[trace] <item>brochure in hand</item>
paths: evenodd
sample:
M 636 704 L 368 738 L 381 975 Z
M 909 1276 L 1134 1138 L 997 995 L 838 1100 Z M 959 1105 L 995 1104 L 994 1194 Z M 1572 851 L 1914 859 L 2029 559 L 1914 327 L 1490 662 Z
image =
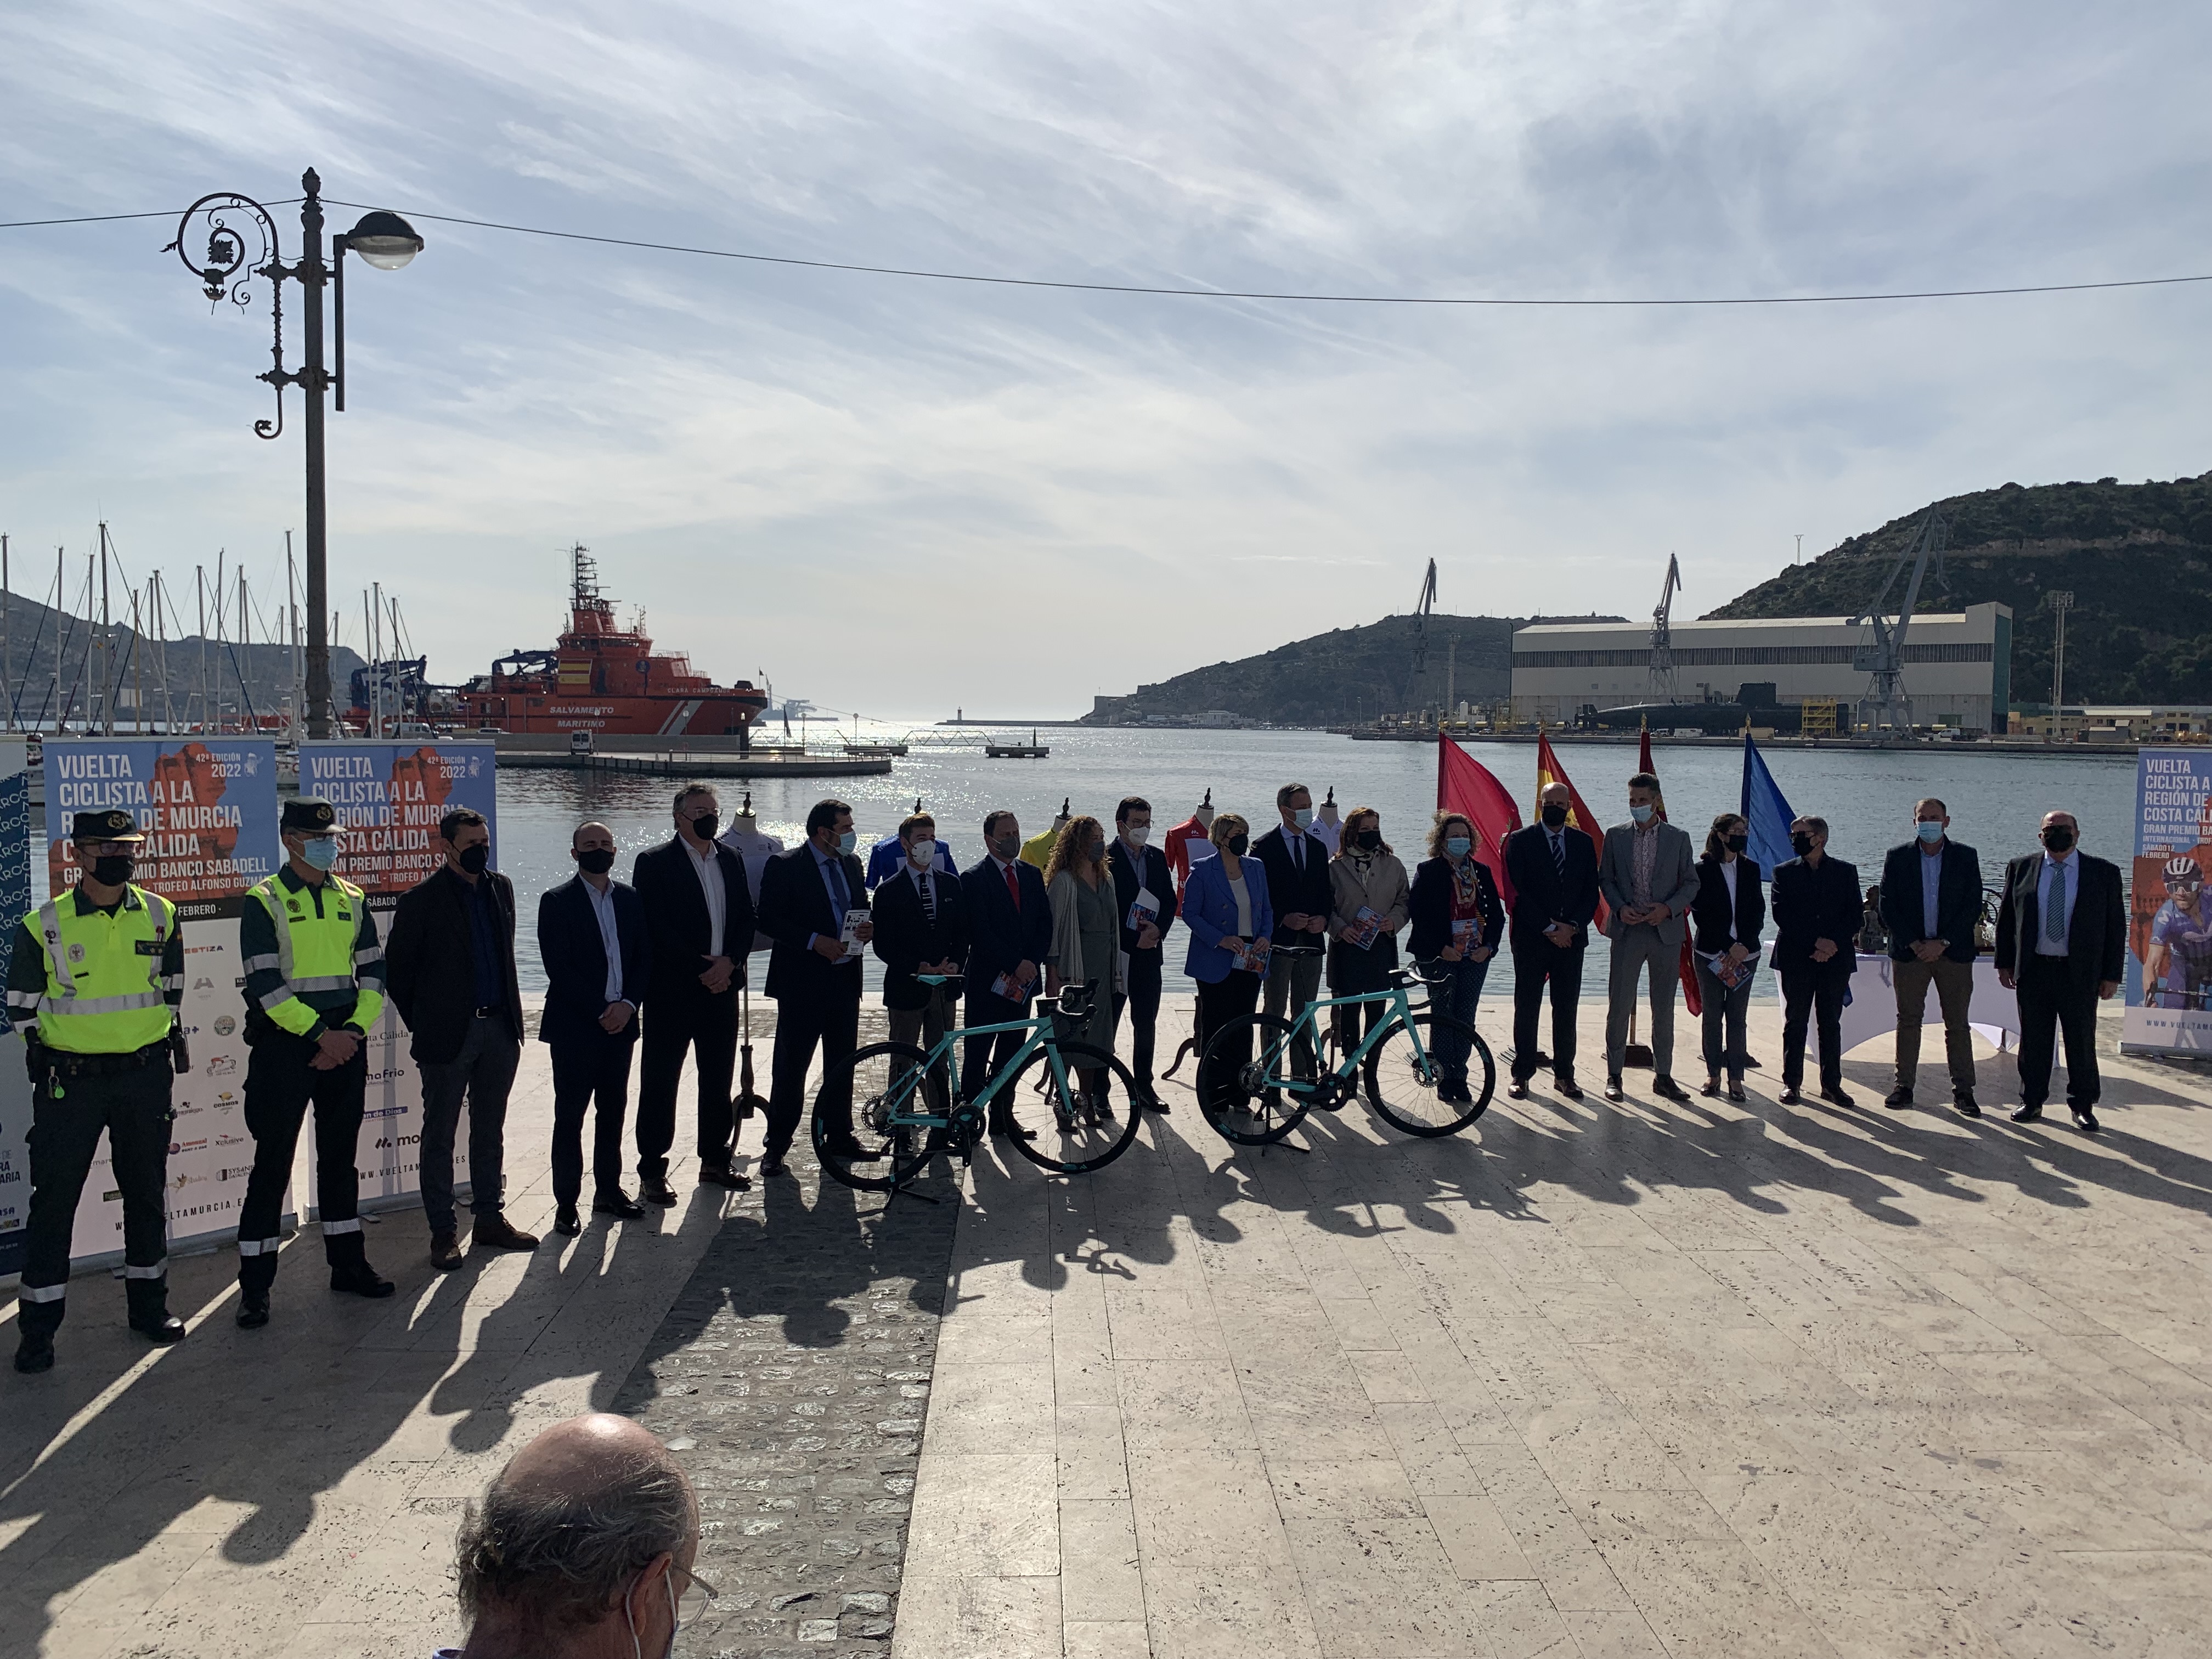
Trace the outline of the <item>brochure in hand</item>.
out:
M 858 936 L 858 927 L 870 921 L 870 912 L 866 909 L 852 909 L 845 913 L 840 936 L 844 952 L 839 959 L 840 963 L 853 962 L 860 957 L 865 947 Z
M 1034 978 L 1017 980 L 1009 973 L 1003 972 L 995 977 L 991 985 L 992 994 L 1004 1000 L 1018 1003 L 1027 1000 L 1034 988 Z
M 1381 917 L 1370 907 L 1363 904 L 1353 919 L 1354 926 L 1346 933 L 1346 942 L 1363 950 L 1370 949 L 1379 935 Z
M 1710 966 L 1714 976 L 1723 988 L 1732 990 L 1747 981 L 1755 970 L 1757 963 L 1754 957 L 1747 956 L 1740 961 L 1734 961 L 1725 953 L 1717 953 L 1711 959 Z
M 1129 908 L 1125 919 L 1125 927 L 1133 933 L 1140 932 L 1146 925 L 1157 925 L 1160 908 L 1159 901 L 1149 890 L 1140 889 Z

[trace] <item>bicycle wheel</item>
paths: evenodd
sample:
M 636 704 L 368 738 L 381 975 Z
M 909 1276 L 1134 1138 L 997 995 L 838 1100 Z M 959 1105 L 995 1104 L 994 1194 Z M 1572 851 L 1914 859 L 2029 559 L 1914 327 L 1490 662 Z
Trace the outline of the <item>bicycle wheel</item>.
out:
M 1486 1110 L 1495 1089 L 1493 1058 L 1479 1033 L 1448 1017 L 1421 1011 L 1392 1023 L 1369 1053 L 1364 1068 L 1365 1089 L 1372 1108 L 1390 1124 L 1408 1134 L 1426 1138 L 1446 1136 L 1465 1127 Z M 1446 1100 L 1435 1044 L 1449 1033 L 1468 1044 L 1468 1102 Z
M 1099 1169 L 1120 1155 L 1133 1139 L 1139 1128 L 1138 1092 L 1133 1076 L 1116 1057 L 1088 1044 L 1061 1041 L 1039 1048 L 1025 1061 L 992 1103 L 1002 1103 L 1018 1126 L 1035 1130 L 1035 1139 L 1008 1136 L 1005 1141 L 1029 1160 L 1048 1171 L 1070 1175 Z M 1103 1109 L 1097 1102 L 1082 1098 L 1084 1074 L 1106 1073 L 1106 1098 Z M 1079 1097 L 1072 1109 L 1063 1105 L 1063 1088 Z M 1033 1089 L 1041 1081 L 1047 1085 L 1039 1093 Z M 1060 1064 L 1052 1063 L 1056 1050 Z
M 1283 1020 L 1257 1014 L 1239 1017 L 1224 1023 L 1210 1036 L 1195 1079 L 1201 1111 L 1216 1132 L 1236 1145 L 1266 1145 L 1280 1139 L 1304 1117 L 1310 1107 L 1311 1095 L 1279 1087 L 1290 1073 L 1291 1025 Z M 1279 1086 L 1267 1087 L 1271 1078 Z
M 825 1076 L 812 1113 L 811 1141 L 824 1171 L 841 1184 L 861 1191 L 886 1191 L 913 1180 L 933 1156 L 927 1127 L 894 1120 L 920 1115 L 929 1098 L 940 1099 L 948 1078 L 942 1063 L 925 1079 L 926 1053 L 914 1045 L 886 1042 L 862 1047 L 842 1066 Z M 824 1100 L 836 1097 L 830 1085 L 840 1078 L 848 1085 L 854 1137 L 864 1155 L 857 1159 L 835 1145 L 843 1138 L 839 1114 L 824 1110 Z

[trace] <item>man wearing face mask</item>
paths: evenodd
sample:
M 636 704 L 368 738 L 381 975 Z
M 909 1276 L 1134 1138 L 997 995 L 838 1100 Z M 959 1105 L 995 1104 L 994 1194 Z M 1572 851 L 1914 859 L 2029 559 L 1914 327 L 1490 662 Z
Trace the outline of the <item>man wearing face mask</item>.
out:
M 464 1647 L 438 1650 L 435 1659 L 672 1659 L 678 1630 L 703 1615 L 719 1593 L 694 1571 L 700 1544 L 699 1504 L 682 1467 L 651 1433 L 627 1418 L 593 1413 L 547 1428 L 515 1454 L 462 1520 L 457 1543 L 458 1601 L 469 1628 Z
M 524 1036 L 514 953 L 516 913 L 513 884 L 490 866 L 490 830 L 482 813 L 454 807 L 441 817 L 445 865 L 399 898 L 387 947 L 391 994 L 410 1033 L 410 1053 L 422 1070 L 423 1107 L 420 1153 L 421 1184 L 433 1266 L 449 1272 L 463 1264 L 457 1234 L 453 1153 L 461 1112 L 467 1109 L 473 1247 L 534 1250 L 538 1238 L 516 1228 L 504 1216 L 504 1121 Z
M 112 1169 L 123 1200 L 125 1290 L 130 1327 L 160 1345 L 179 1340 L 185 1328 L 167 1309 L 165 1178 L 172 1118 L 172 1043 L 184 982 L 181 928 L 169 900 L 132 884 L 136 855 L 144 839 L 128 810 L 76 812 L 70 837 L 81 880 L 16 926 L 9 981 L 10 1017 L 23 1035 L 33 1096 L 27 1249 L 18 1297 L 18 1371 L 43 1372 L 54 1364 L 53 1337 L 65 1314 L 74 1218 L 103 1129 L 108 1135 Z
M 2096 1002 L 2118 994 L 2127 944 L 2127 915 L 2118 866 L 2079 852 L 2079 823 L 2071 813 L 2055 811 L 2044 816 L 2040 833 L 2043 851 L 2009 861 L 1998 912 L 1995 953 L 2001 984 L 2016 992 L 2021 1027 L 2017 1063 L 2022 1105 L 2010 1115 L 2015 1123 L 2038 1121 L 2049 1091 L 2057 1036 L 2064 1033 L 2069 1106 L 2077 1127 L 2088 1134 L 2100 1128 L 2093 1109 L 2101 1091 L 2095 1042 Z
M 872 904 L 873 952 L 886 965 L 883 993 L 890 1041 L 934 1048 L 953 1017 L 958 988 L 948 982 L 926 983 L 918 975 L 945 981 L 960 974 L 968 951 L 968 931 L 960 881 L 942 868 L 933 818 L 917 813 L 902 822 L 898 836 L 902 868 L 878 883 Z
M 1609 909 L 1605 930 L 1612 942 L 1607 1032 L 1607 1075 L 1604 1097 L 1617 1103 L 1625 1098 L 1622 1069 L 1640 976 L 1648 971 L 1655 1073 L 1652 1092 L 1668 1099 L 1686 1103 L 1687 1094 L 1672 1077 L 1675 998 L 1686 920 L 1700 889 L 1692 845 L 1686 833 L 1664 820 L 1657 776 L 1641 771 L 1629 779 L 1630 823 L 1607 830 L 1600 863 L 1600 887 Z
M 1334 897 L 1328 845 L 1310 831 L 1315 812 L 1309 788 L 1294 782 L 1278 790 L 1279 825 L 1253 841 L 1250 854 L 1264 870 L 1275 919 L 1272 944 L 1315 950 L 1315 955 L 1272 957 L 1265 981 L 1263 1012 L 1269 1018 L 1296 1019 L 1318 994 L 1325 958 L 1318 951 L 1324 943 Z M 1310 1079 L 1315 1074 L 1316 1060 L 1310 1040 L 1302 1030 L 1293 1045 L 1292 1075 Z
M 1824 818 L 1802 816 L 1791 823 L 1791 845 L 1797 857 L 1778 866 L 1771 879 L 1770 913 L 1778 931 L 1771 961 L 1781 980 L 1784 1005 L 1782 1104 L 1801 1103 L 1808 1021 L 1817 1017 L 1820 1099 L 1847 1109 L 1856 1103 L 1843 1089 L 1841 1075 L 1841 1013 L 1844 994 L 1856 966 L 1853 946 L 1861 915 L 1861 891 L 1856 866 L 1826 855 L 1828 828 Z
M 850 1068 L 845 1065 L 857 1045 L 863 950 L 875 937 L 851 806 L 830 799 L 811 808 L 805 823 L 806 841 L 769 861 L 763 876 L 759 927 L 775 940 L 764 992 L 778 1002 L 767 1137 L 760 1173 L 771 1177 L 788 1175 L 786 1154 L 805 1116 L 805 1082 L 818 1046 L 826 1080 L 816 1104 L 827 1120 L 830 1147 L 848 1160 L 866 1157 L 851 1126 Z
M 1108 852 L 1121 927 L 1121 988 L 1115 999 L 1116 1018 L 1126 1007 L 1132 1033 L 1131 1071 L 1151 1110 L 1164 1112 L 1154 1085 L 1156 1022 L 1162 993 L 1164 937 L 1177 913 L 1176 895 L 1168 860 L 1162 849 L 1150 845 L 1152 811 L 1148 800 L 1134 795 L 1122 799 L 1116 808 L 1115 834 Z
M 668 1177 L 682 1072 L 688 1055 L 695 1066 L 699 1183 L 744 1191 L 752 1183 L 732 1166 L 738 1130 L 731 1095 L 738 1041 L 739 991 L 757 922 L 743 857 L 717 840 L 720 799 L 711 786 L 696 782 L 681 787 L 672 797 L 672 837 L 637 854 L 632 877 L 645 913 L 653 963 L 641 1015 L 641 1051 L 636 1133 L 641 1198 L 650 1204 L 672 1206 L 678 1200 Z M 768 908 L 768 879 L 777 861 L 772 857 L 763 869 L 760 913 Z
M 368 1264 L 357 1206 L 356 1145 L 363 1115 L 367 1066 L 365 1040 L 382 1013 L 387 964 L 363 890 L 332 872 L 340 852 L 337 814 L 329 801 L 304 798 L 285 802 L 279 822 L 287 864 L 248 891 L 240 913 L 240 934 L 246 1012 L 244 1038 L 252 1051 L 244 1087 L 246 1121 L 256 1142 L 252 1166 L 239 1217 L 240 1328 L 266 1326 L 281 1243 L 280 1218 L 301 1128 L 310 1104 L 313 1109 L 320 1225 L 332 1289 L 374 1298 L 391 1296 L 394 1287 Z
M 1042 966 L 1052 955 L 1053 921 L 1048 896 L 1040 870 L 1020 857 L 1023 843 L 1018 818 L 1011 811 L 988 812 L 982 823 L 987 854 L 963 873 L 962 883 L 969 930 L 969 949 L 965 970 L 963 1024 L 971 1029 L 1025 1019 L 1042 978 Z M 961 1065 L 963 1091 L 972 1099 L 1022 1045 L 1022 1033 L 1009 1032 L 967 1038 Z M 989 1124 L 992 1133 L 1034 1138 L 1011 1116 L 1002 1091 L 993 1102 Z
M 1913 1106 L 1922 1025 L 1929 987 L 1936 988 L 1945 1034 L 1946 1054 L 1955 1109 L 1965 1116 L 1978 1116 L 1970 1018 L 1977 929 L 1981 915 L 1982 881 L 1976 850 L 1948 838 L 1949 816 L 1942 800 L 1929 797 L 1915 804 L 1914 839 L 1888 850 L 1880 890 L 1881 919 L 1887 936 L 1898 1017 L 1895 1046 L 1896 1083 L 1884 1103 L 1895 1109 Z
M 645 1208 L 622 1188 L 623 1136 L 632 1060 L 639 1028 L 637 1012 L 650 981 L 650 957 L 643 903 L 633 887 L 611 877 L 617 843 L 610 826 L 592 821 L 579 826 L 571 836 L 576 877 L 544 892 L 538 905 L 538 939 L 549 986 L 538 1035 L 550 1047 L 554 1087 L 551 1168 L 556 1231 L 573 1237 L 581 1231 L 582 1127 L 586 1110 L 594 1111 L 592 1211 L 630 1219 L 643 1216 Z
M 1552 1059 L 1558 1093 L 1578 1100 L 1583 1093 L 1573 1078 L 1579 990 L 1589 928 L 1600 899 L 1595 850 L 1588 832 L 1568 824 L 1571 793 L 1565 783 L 1546 786 L 1540 797 L 1540 823 L 1515 831 L 1505 840 L 1505 869 L 1515 889 L 1509 934 L 1515 962 L 1514 1054 L 1508 1097 L 1526 1099 L 1538 1051 L 1538 1018 L 1548 983 L 1552 1006 Z

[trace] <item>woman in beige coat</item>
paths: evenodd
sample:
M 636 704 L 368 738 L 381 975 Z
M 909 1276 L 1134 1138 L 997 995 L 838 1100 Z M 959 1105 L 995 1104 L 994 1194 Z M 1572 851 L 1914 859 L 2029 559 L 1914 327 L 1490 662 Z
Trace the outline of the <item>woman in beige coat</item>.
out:
M 1099 819 L 1087 815 L 1074 817 L 1061 830 L 1044 873 L 1053 915 L 1054 951 L 1047 977 L 1047 994 L 1056 996 L 1064 985 L 1096 982 L 1088 1017 L 1079 1023 L 1060 1022 L 1062 1036 L 1113 1053 L 1115 1029 L 1115 991 L 1121 932 L 1115 888 L 1106 859 L 1107 835 Z M 1100 1068 L 1080 1073 L 1085 1100 L 1103 1118 L 1110 1118 L 1107 1072 Z
M 1363 805 L 1345 814 L 1338 852 L 1330 863 L 1332 896 L 1328 983 L 1332 994 L 1348 995 L 1387 989 L 1398 962 L 1396 935 L 1407 923 L 1410 885 L 1406 868 L 1382 837 L 1378 811 Z M 1389 1012 L 1389 1003 L 1380 1001 L 1334 1011 L 1340 1050 L 1348 1052 Z M 1364 1025 L 1355 1018 L 1364 1012 Z

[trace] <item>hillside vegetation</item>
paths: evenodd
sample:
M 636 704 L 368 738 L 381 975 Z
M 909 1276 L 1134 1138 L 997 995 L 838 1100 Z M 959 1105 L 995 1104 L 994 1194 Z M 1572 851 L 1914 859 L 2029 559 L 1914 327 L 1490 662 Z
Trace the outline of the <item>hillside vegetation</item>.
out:
M 2054 622 L 2044 595 L 2070 589 L 2075 600 L 2067 624 L 2067 702 L 2212 703 L 2212 471 L 2196 477 L 2122 485 L 2116 479 L 2026 487 L 2012 483 L 1936 502 L 1951 524 L 1943 583 L 1931 579 L 1922 593 L 1922 611 L 1954 611 L 1987 600 L 2009 604 L 2014 613 L 2011 689 L 2014 704 L 2049 701 Z M 1911 541 L 1924 507 L 1849 540 L 1814 561 L 1788 568 L 1708 615 L 1717 619 L 1850 614 L 1873 598 L 1892 559 Z

